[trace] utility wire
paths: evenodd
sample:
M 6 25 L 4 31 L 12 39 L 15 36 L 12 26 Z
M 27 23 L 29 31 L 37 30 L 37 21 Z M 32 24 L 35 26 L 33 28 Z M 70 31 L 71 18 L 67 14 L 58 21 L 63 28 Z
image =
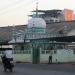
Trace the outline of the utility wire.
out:
M 8 5 L 4 8 L 1 10 L 0 9 L 0 14 L 4 14 L 9 13 L 13 11 L 15 11 L 11 9 L 15 9 L 15 10 L 19 8 L 22 8 L 23 5 L 28 7 L 30 6 L 28 5 L 30 5 L 36 1 L 36 0 L 26 3 L 23 2 L 27 0 L 20 0 L 18 1 Z M 2 10 L 3 12 L 1 12 Z M 24 3 L 25 4 L 23 4 L 23 3 Z M 25 6 L 25 8 L 26 8 L 26 7 Z M 5 11 L 3 11 L 3 10 L 4 10 Z
M 11 9 L 13 9 L 17 6 L 19 6 L 19 4 L 24 3 L 25 0 L 21 0 L 17 1 L 13 3 L 8 5 L 0 10 L 0 14 L 4 14 L 9 12 L 13 10 Z
M 22 2 L 23 1 L 25 0 L 20 1 L 22 0 L 18 0 L 18 1 L 11 3 L 7 5 L 0 9 L 0 12 L 7 9 L 12 7 Z

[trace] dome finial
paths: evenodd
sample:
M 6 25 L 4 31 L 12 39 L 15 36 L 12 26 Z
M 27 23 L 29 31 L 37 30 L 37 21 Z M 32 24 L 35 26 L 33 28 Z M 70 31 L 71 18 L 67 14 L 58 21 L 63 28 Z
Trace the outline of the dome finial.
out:
M 36 17 L 38 17 L 38 2 L 36 2 Z

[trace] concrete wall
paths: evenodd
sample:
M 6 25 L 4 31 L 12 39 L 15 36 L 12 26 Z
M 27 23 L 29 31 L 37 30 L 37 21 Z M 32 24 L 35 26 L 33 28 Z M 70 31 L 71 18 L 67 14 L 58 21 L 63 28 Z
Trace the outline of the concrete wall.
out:
M 75 54 L 72 49 L 71 51 L 70 49 L 68 50 L 64 49 L 61 49 L 57 50 L 57 52 L 56 50 L 52 50 L 52 62 L 55 63 L 68 62 L 75 62 Z M 23 53 L 19 54 L 14 54 L 14 62 L 28 62 L 32 63 L 32 50 L 30 54 Z M 40 63 L 48 63 L 49 59 L 50 52 L 49 54 L 49 51 L 51 50 L 45 50 L 44 52 L 44 50 L 40 50 Z M 0 57 L 0 62 L 1 60 L 1 59 Z M 43 53 L 41 52 L 43 51 Z M 56 51 L 55 53 L 54 51 L 55 51 Z M 0 55 L 1 56 L 1 53 Z
M 25 50 L 27 51 L 20 53 L 22 52 L 15 54 L 13 54 L 14 60 L 16 62 L 32 62 L 32 49 L 30 50 Z
M 30 63 L 28 62 L 32 63 L 32 50 L 29 50 L 23 53 L 23 52 L 18 53 L 20 52 L 16 51 L 19 52 L 14 54 L 13 52 L 13 56 L 14 62 L 26 62 Z M 1 57 L 2 53 L 1 51 L 0 57 Z M 0 61 L 2 61 L 1 58 L 0 59 Z
M 32 54 L 14 54 L 14 61 L 17 62 L 32 62 Z
M 59 63 L 64 62 L 75 62 L 75 54 L 73 54 L 73 50 L 69 50 L 61 49 L 62 50 L 57 50 L 57 53 L 53 53 L 52 56 L 52 62 L 54 63 L 58 63 L 61 62 Z M 47 53 L 47 55 L 45 51 L 45 54 L 44 54 L 40 53 L 40 63 L 48 63 L 49 59 L 49 57 L 50 53 Z M 54 50 L 53 49 L 53 51 L 54 51 Z

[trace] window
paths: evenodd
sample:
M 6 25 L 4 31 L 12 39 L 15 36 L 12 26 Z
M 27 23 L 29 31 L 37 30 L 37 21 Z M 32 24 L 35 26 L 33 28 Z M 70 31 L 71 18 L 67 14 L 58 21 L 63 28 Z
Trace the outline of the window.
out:
M 45 54 L 45 51 L 44 50 L 40 53 Z
M 48 50 L 47 49 L 46 54 L 50 54 L 51 52 L 52 51 Z
M 54 54 L 58 53 L 56 52 L 58 51 L 54 50 Z
M 63 34 L 63 30 L 61 30 L 57 33 L 62 34 Z
M 75 50 L 73 50 L 73 54 L 75 54 Z
M 50 20 L 50 22 L 54 22 L 54 20 Z
M 21 50 L 24 50 L 24 45 L 21 45 Z

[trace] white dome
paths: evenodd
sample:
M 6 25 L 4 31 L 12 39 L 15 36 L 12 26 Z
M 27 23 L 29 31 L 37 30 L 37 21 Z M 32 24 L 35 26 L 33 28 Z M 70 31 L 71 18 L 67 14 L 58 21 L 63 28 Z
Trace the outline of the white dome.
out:
M 41 18 L 33 18 L 29 20 L 28 23 L 28 28 L 36 27 L 45 28 L 46 28 L 46 24 L 44 20 Z

